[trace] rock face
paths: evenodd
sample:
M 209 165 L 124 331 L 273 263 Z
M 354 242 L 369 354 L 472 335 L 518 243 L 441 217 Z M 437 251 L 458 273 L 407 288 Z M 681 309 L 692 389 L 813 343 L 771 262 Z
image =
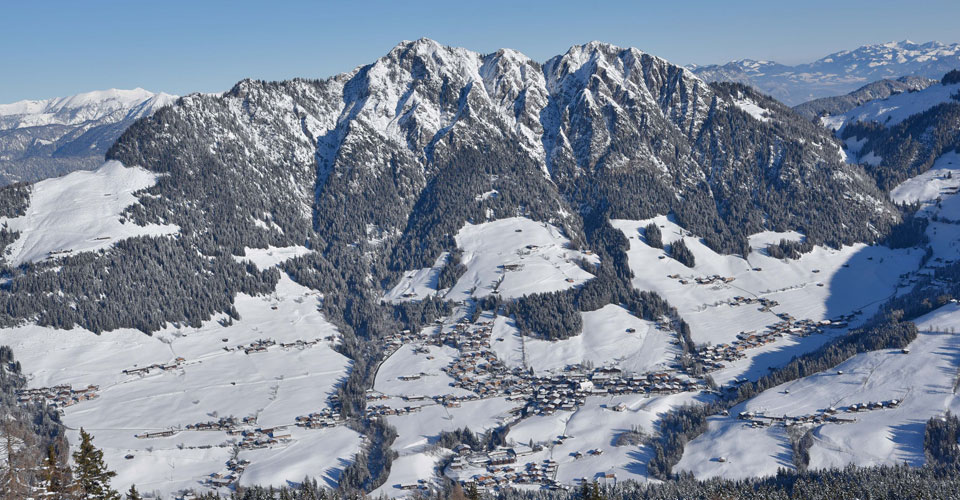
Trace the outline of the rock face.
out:
M 841 95 L 852 91 L 866 84 L 883 79 L 893 79 L 903 76 L 912 76 L 936 79 L 952 69 L 960 68 L 960 44 L 949 45 L 934 41 L 921 44 L 905 41 L 863 46 L 856 49 L 834 53 L 811 63 L 790 66 L 768 61 L 759 61 L 746 59 L 719 65 L 696 66 L 689 68 L 706 81 L 722 81 L 748 84 L 790 105 L 795 105 L 818 98 Z
M 175 101 L 177 96 L 160 93 L 156 94 L 142 89 L 126 90 L 111 89 L 39 101 L 24 101 L 0 105 L 0 185 L 15 182 L 31 182 L 68 173 L 75 170 L 94 168 L 102 163 L 104 153 L 130 124 Z

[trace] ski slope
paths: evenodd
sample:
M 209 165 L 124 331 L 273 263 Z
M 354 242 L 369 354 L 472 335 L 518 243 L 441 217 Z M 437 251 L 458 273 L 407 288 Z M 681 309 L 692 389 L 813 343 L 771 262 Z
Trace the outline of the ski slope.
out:
M 4 257 L 8 264 L 14 266 L 80 252 L 104 249 L 120 240 L 136 236 L 173 234 L 180 230 L 176 225 L 154 225 L 140 226 L 128 221 L 124 222 L 121 215 L 126 208 L 137 202 L 136 192 L 152 186 L 156 181 L 156 174 L 139 167 L 128 168 L 116 161 L 108 161 L 96 171 L 77 171 L 62 177 L 40 181 L 32 186 L 29 204 L 25 216 L 0 219 L 11 230 L 20 232 L 19 237 L 5 249 Z
M 238 295 L 235 305 L 242 318 L 227 327 L 212 319 L 199 328 L 169 327 L 151 336 L 127 328 L 97 335 L 81 329 L 59 330 L 31 325 L 1 331 L 0 335 L 13 349 L 28 378 L 28 388 L 68 384 L 76 388 L 94 384 L 99 386 L 98 398 L 66 407 L 63 419 L 72 442 L 76 442 L 80 426 L 95 435 L 94 444 L 103 449 L 108 466 L 119 473 L 112 484 L 122 490 L 135 483 L 141 491 L 168 495 L 185 488 L 204 489 L 203 481 L 212 474 L 222 472 L 240 438 L 221 431 L 189 431 L 185 426 L 228 417 L 256 417 L 256 427 L 287 426 L 290 441 L 261 449 L 240 449 L 237 457 L 251 461 L 239 484 L 284 484 L 301 481 L 308 472 L 333 483 L 361 446 L 361 436 L 348 428 L 305 429 L 293 426 L 295 418 L 328 407 L 328 398 L 350 370 L 351 361 L 334 350 L 340 333 L 317 312 L 318 294 L 293 282 L 283 275 L 273 295 L 257 297 Z M 261 352 L 223 349 L 254 342 L 268 338 L 278 343 Z M 183 358 L 173 370 L 153 370 L 140 376 L 123 372 L 157 363 L 176 363 L 176 358 Z M 140 440 L 135 434 L 176 429 L 174 435 Z M 318 340 L 314 345 L 284 348 L 279 343 Z

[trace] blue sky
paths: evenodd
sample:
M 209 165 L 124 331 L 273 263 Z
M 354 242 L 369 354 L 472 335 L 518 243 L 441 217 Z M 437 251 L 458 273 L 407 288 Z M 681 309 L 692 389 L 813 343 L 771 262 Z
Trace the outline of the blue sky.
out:
M 374 60 L 402 40 L 424 37 L 486 53 L 508 46 L 541 61 L 566 50 L 569 46 L 595 39 L 638 48 L 681 64 L 705 64 L 742 58 L 771 59 L 786 63 L 806 62 L 836 51 L 873 43 L 897 40 L 960 42 L 960 3 L 956 0 L 870 1 L 846 0 L 638 1 L 611 1 L 602 5 L 589 1 L 434 1 L 332 2 L 266 1 L 58 1 L 0 0 L 0 102 L 61 96 L 95 89 L 140 87 L 179 94 L 225 90 L 244 77 L 276 80 L 294 77 L 326 77 Z

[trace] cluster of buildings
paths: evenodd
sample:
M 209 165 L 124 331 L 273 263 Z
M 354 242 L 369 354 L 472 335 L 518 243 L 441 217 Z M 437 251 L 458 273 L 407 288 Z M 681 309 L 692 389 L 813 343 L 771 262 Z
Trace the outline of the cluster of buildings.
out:
M 261 352 L 266 352 L 269 347 L 276 345 L 276 341 L 272 339 L 260 339 L 245 345 L 237 345 L 236 347 L 224 346 L 223 349 L 229 352 L 242 350 L 245 354 L 249 354 Z
M 669 394 L 704 389 L 704 382 L 681 373 L 664 371 L 636 374 L 629 374 L 616 367 L 604 367 L 587 370 L 580 365 L 572 365 L 565 368 L 562 372 L 542 377 L 533 377 L 529 378 L 530 388 L 525 413 L 529 415 L 534 414 L 551 414 L 557 411 L 572 410 L 584 403 L 586 397 L 594 395 L 651 394 Z
M 489 452 L 474 452 L 462 444 L 454 451 L 458 453 L 448 467 L 452 476 L 460 477 L 460 483 L 465 486 L 472 484 L 484 489 L 494 489 L 515 484 L 528 485 L 539 485 L 555 489 L 563 488 L 555 479 L 558 466 L 556 461 L 549 459 L 538 462 L 528 462 L 518 465 L 518 457 L 532 453 L 532 450 L 517 450 L 513 448 L 498 448 Z
M 241 423 L 235 416 L 220 417 L 217 421 L 211 421 L 194 424 L 188 424 L 186 427 L 187 430 L 205 431 L 229 431 L 234 429 Z M 255 421 L 254 417 L 246 417 L 242 422 L 246 424 L 254 422 Z
M 730 283 L 735 281 L 736 277 L 727 277 L 716 275 L 700 277 L 696 277 L 692 279 L 683 278 L 678 274 L 673 274 L 666 276 L 669 278 L 678 280 L 679 283 L 684 285 L 693 283 L 701 285 L 722 284 Z
M 236 446 L 241 449 L 258 449 L 265 448 L 283 443 L 287 443 L 292 440 L 291 434 L 286 431 L 286 426 L 278 426 L 270 428 L 252 428 L 240 429 L 236 428 L 226 431 L 230 435 L 237 435 L 241 436 L 241 440 Z
M 250 462 L 243 459 L 230 459 L 226 464 L 226 472 L 220 472 L 212 474 L 207 480 L 207 485 L 214 488 L 228 487 L 234 484 L 238 479 Z
M 422 410 L 422 405 L 410 405 L 398 408 L 394 408 L 386 405 L 367 405 L 366 410 L 366 414 L 368 417 L 381 416 L 396 416 L 407 415 L 412 413 L 416 413 Z M 420 396 L 425 400 L 428 398 Z
M 760 304 L 760 310 L 765 312 L 780 304 L 778 301 L 766 298 L 758 297 L 752 297 L 736 296 L 727 303 L 731 306 L 738 306 L 745 305 Z
M 753 331 L 745 332 L 740 332 L 735 340 L 729 343 L 699 346 L 696 352 L 697 359 L 706 372 L 714 371 L 725 367 L 725 362 L 732 362 L 746 357 L 744 350 L 760 347 L 771 343 L 787 334 L 802 337 L 816 333 L 822 334 L 825 328 L 845 328 L 856 313 L 843 316 L 833 320 L 816 321 L 807 319 L 799 320 L 787 313 L 776 313 L 781 321 L 775 323 L 762 332 Z M 745 299 L 753 302 L 769 300 L 767 299 Z M 773 305 L 764 304 L 765 308 L 776 305 L 776 301 L 770 301 Z M 741 296 L 734 299 L 743 299 Z
M 445 344 L 458 349 L 459 355 L 455 361 L 443 370 L 455 380 L 454 386 L 474 392 L 482 398 L 513 394 L 528 385 L 502 362 L 491 348 L 490 339 L 493 325 L 492 321 L 477 322 L 476 327 L 465 317 L 459 321 L 450 332 L 441 332 L 437 338 L 438 343 Z
M 87 387 L 75 389 L 68 385 L 58 385 L 51 387 L 44 387 L 29 389 L 21 389 L 16 392 L 17 402 L 21 404 L 33 403 L 36 404 L 45 404 L 49 406 L 62 411 L 62 408 L 68 407 L 83 401 L 91 400 L 98 397 L 99 386 L 95 385 L 88 385 Z
M 323 409 L 318 412 L 314 412 L 304 416 L 297 416 L 295 420 L 295 425 L 302 428 L 313 429 L 330 427 L 334 427 L 339 424 L 342 420 L 340 412 L 334 409 L 328 407 Z
M 788 427 L 793 425 L 831 423 L 845 423 L 854 422 L 855 419 L 836 416 L 840 413 L 856 413 L 866 411 L 897 408 L 903 401 L 896 399 L 882 401 L 873 401 L 866 403 L 855 403 L 845 407 L 830 407 L 811 414 L 790 416 L 772 416 L 757 412 L 742 412 L 737 416 L 741 420 L 745 420 L 751 427 L 765 427 L 777 423 Z
M 185 362 L 185 358 L 181 357 L 177 357 L 172 363 L 167 363 L 163 364 L 157 363 L 142 367 L 136 367 L 128 369 L 125 369 L 121 372 L 128 375 L 138 375 L 142 376 L 150 373 L 150 372 L 155 370 L 160 371 L 171 371 L 177 369 Z

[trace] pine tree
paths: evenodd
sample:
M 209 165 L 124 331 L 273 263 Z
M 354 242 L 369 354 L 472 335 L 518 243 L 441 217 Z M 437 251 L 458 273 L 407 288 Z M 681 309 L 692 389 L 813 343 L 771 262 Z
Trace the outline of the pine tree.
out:
M 14 499 L 19 495 L 24 495 L 27 490 L 27 483 L 24 475 L 23 450 L 27 445 L 23 433 L 12 417 L 1 417 L 3 421 L 2 429 L 4 464 L 0 478 L 0 491 Z
M 130 488 L 126 495 L 126 499 L 129 500 L 141 500 L 141 497 L 134 484 Z
M 109 470 L 103 460 L 103 452 L 95 447 L 92 443 L 92 436 L 82 428 L 80 429 L 81 441 L 77 451 L 72 454 L 75 464 L 74 468 L 75 488 L 79 498 L 83 500 L 120 500 L 119 494 L 109 486 L 110 479 L 117 474 Z
M 69 476 L 69 471 L 61 462 L 57 455 L 55 447 L 52 444 L 47 447 L 47 453 L 40 467 L 39 482 L 39 489 L 42 494 L 41 497 L 53 500 L 59 500 L 63 498 L 68 488 Z
M 471 500 L 480 500 L 481 497 L 475 482 L 470 482 L 468 486 L 466 493 L 467 498 Z

